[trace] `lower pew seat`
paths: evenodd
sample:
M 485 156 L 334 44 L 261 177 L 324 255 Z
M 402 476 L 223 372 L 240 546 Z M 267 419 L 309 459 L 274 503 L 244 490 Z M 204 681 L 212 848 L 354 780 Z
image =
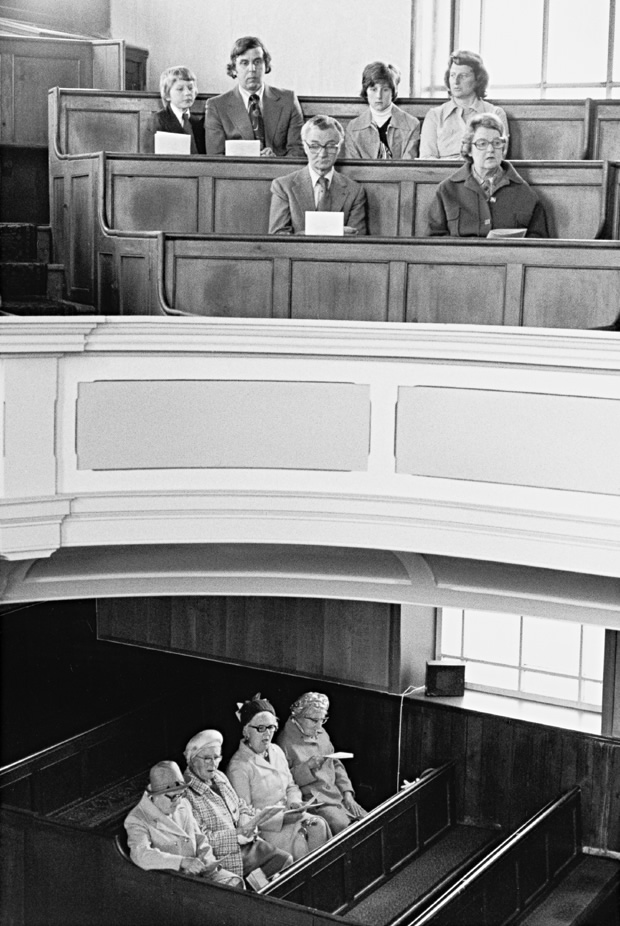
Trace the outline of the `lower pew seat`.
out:
M 620 861 L 588 855 L 582 855 L 577 863 L 551 892 L 519 922 L 521 926 L 617 926 L 620 922 Z
M 421 901 L 420 907 L 426 906 L 451 883 L 457 880 L 486 854 L 499 838 L 497 830 L 461 824 L 456 824 L 421 855 L 349 910 L 345 916 L 345 920 L 370 926 L 386 926 L 405 911 L 413 912 L 416 902 Z

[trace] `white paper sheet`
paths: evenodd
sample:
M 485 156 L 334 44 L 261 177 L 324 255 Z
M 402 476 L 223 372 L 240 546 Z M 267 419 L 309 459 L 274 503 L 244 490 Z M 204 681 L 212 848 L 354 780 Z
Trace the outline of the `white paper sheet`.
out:
M 225 156 L 232 156 L 255 157 L 260 157 L 260 142 L 258 139 L 254 140 L 249 140 L 233 139 L 225 141 Z
M 319 235 L 344 236 L 344 212 L 309 211 L 305 213 L 305 235 Z
M 179 133 L 156 131 L 154 138 L 154 146 L 155 154 L 160 154 L 189 155 L 191 152 L 191 135 L 184 133 Z

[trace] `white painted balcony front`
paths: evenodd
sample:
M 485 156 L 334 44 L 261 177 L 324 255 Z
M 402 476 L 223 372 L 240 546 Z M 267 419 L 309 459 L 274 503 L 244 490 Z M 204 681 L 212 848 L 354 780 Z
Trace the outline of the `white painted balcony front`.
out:
M 609 332 L 458 326 L 198 318 L 175 319 L 142 317 L 6 318 L 0 324 L 1 391 L 4 410 L 0 536 L 4 600 L 84 594 L 114 594 L 198 592 L 332 595 L 437 602 L 479 587 L 517 590 L 525 575 L 556 576 L 557 600 L 591 599 L 608 611 L 605 624 L 618 624 L 620 561 L 620 336 Z

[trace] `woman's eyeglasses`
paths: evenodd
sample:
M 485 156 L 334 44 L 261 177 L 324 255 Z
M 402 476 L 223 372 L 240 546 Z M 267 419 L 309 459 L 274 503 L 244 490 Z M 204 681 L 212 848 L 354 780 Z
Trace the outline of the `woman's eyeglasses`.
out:
M 176 792 L 172 794 L 166 793 L 165 795 L 171 803 L 175 802 L 179 799 L 185 795 L 185 791 L 179 791 L 181 792 Z
M 301 718 L 313 724 L 321 725 L 325 725 L 329 718 L 329 714 L 322 718 L 305 717 Z
M 276 725 L 248 725 L 253 729 L 257 731 L 258 733 L 262 734 L 267 731 L 271 732 L 272 731 L 276 731 L 279 727 Z
M 497 150 L 503 148 L 505 143 L 504 139 L 500 139 L 486 140 L 480 139 L 471 143 L 479 150 L 484 150 L 489 147 Z

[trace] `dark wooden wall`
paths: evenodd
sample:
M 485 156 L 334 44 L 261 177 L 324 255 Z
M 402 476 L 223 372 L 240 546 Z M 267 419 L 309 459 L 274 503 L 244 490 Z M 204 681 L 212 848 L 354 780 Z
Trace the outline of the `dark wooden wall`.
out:
M 372 808 L 395 792 L 400 700 L 399 696 L 282 672 L 274 672 L 95 640 L 94 602 L 71 602 L 25 608 L 2 617 L 2 718 L 3 764 L 51 744 L 141 704 L 150 697 L 187 695 L 187 711 L 176 711 L 167 757 L 182 762 L 185 742 L 198 728 L 215 726 L 223 731 L 225 761 L 236 747 L 240 730 L 234 714 L 236 703 L 260 691 L 272 700 L 280 717 L 285 719 L 290 704 L 303 690 L 323 690 L 331 700 L 329 730 L 336 747 L 355 752 L 349 768 L 361 801 Z M 468 821 L 514 827 L 551 799 L 575 785 L 582 787 L 584 845 L 620 852 L 620 741 L 469 711 L 415 696 L 404 701 L 401 776 L 411 781 L 426 768 L 455 760 L 459 817 Z
M 199 597 L 102 599 L 98 603 L 98 635 L 102 639 L 150 646 L 172 652 L 181 652 L 218 660 L 385 690 L 399 691 L 400 665 L 400 607 L 384 603 L 313 599 L 247 597 L 203 598 Z

